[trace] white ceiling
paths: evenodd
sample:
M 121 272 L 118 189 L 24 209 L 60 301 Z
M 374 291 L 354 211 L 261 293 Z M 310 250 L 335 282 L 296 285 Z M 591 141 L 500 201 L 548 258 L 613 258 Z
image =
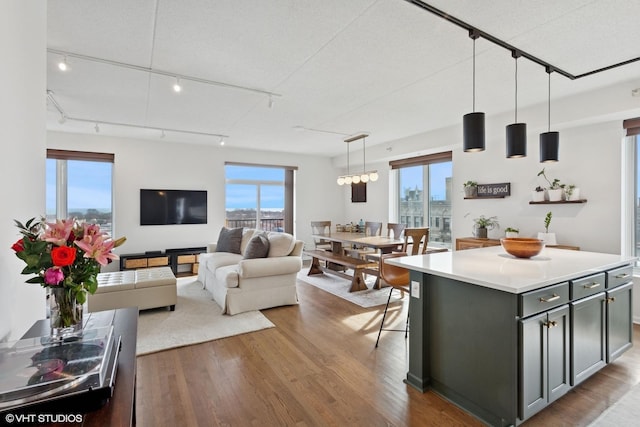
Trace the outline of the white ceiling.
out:
M 103 122 L 122 123 L 143 127 L 227 135 L 227 146 L 334 156 L 345 153 L 344 136 L 364 131 L 370 133 L 367 144 L 376 144 L 459 123 L 463 114 L 472 112 L 472 42 L 466 31 L 404 0 L 48 0 L 48 91 L 69 118 L 88 120 L 59 123 L 60 115 L 50 100 L 48 129 L 94 134 L 96 121 L 102 134 L 161 140 L 160 130 L 108 125 Z M 473 26 L 562 69 L 576 75 L 640 56 L 640 1 L 634 0 L 448 0 L 432 0 L 428 3 Z M 514 110 L 514 61 L 508 51 L 480 38 L 476 43 L 476 109 L 491 115 Z M 575 81 L 552 73 L 552 99 L 635 79 L 640 75 L 640 61 Z M 547 101 L 547 75 L 541 66 L 524 59 L 518 61 L 519 109 Z M 174 75 L 182 75 L 274 93 L 272 109 L 266 94 L 182 79 L 183 92 L 173 93 Z M 165 131 L 164 141 L 218 145 L 218 137 Z M 168 72 L 169 76 L 78 58 L 75 54 Z M 70 70 L 62 72 L 56 67 L 62 56 L 51 51 L 67 51 Z

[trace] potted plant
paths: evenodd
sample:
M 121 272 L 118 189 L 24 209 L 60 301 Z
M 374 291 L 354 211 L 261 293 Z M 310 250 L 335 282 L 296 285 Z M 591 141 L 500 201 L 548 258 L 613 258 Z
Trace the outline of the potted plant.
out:
M 559 201 L 563 200 L 564 190 L 565 185 L 561 184 L 560 180 L 556 178 L 552 181 L 547 178 L 545 172 L 544 167 L 538 174 L 537 176 L 543 176 L 545 180 L 549 183 L 548 193 L 549 201 Z
M 474 219 L 474 226 L 473 233 L 474 237 L 481 238 L 487 238 L 487 232 L 492 229 L 499 228 L 499 224 L 496 216 L 488 217 L 488 218 L 483 215 L 479 217 Z
M 507 227 L 505 230 L 505 236 L 508 238 L 517 238 L 519 235 L 519 229 L 518 229 L 511 227 Z
M 555 233 L 549 232 L 549 228 L 551 221 L 552 217 L 552 213 L 550 210 L 546 215 L 544 221 L 545 231 L 544 233 L 540 232 L 538 234 L 538 239 L 543 240 L 546 245 L 556 245 L 556 237 Z
M 532 193 L 532 201 L 537 202 L 541 202 L 545 201 L 546 195 L 545 188 L 540 186 L 537 186 Z
M 568 184 L 570 185 L 565 185 L 564 192 L 565 190 L 565 196 L 566 200 L 572 201 L 579 200 L 580 198 L 580 188 L 572 184 Z
M 477 182 L 468 180 L 470 181 L 466 181 L 463 185 L 465 196 L 466 198 L 470 198 L 477 197 Z

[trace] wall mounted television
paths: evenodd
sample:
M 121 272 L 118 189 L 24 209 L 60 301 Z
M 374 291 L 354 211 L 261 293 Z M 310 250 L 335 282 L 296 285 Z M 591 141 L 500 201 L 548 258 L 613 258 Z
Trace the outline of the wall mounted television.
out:
M 207 224 L 207 191 L 203 190 L 178 190 L 156 189 L 140 189 L 140 225 L 161 225 L 184 224 Z

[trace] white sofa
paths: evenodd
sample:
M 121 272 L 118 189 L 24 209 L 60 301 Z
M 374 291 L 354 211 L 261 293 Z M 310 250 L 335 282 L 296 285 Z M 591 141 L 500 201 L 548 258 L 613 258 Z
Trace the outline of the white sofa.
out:
M 277 232 L 265 232 L 253 229 L 243 229 L 240 254 L 225 252 L 216 252 L 216 243 L 209 244 L 207 252 L 199 256 L 198 280 L 212 293 L 214 299 L 223 310 L 224 314 L 232 315 L 248 311 L 264 309 L 279 306 L 297 304 L 296 277 L 302 266 L 303 241 L 297 240 L 290 234 Z M 266 258 L 244 259 L 245 251 L 249 242 L 255 234 L 265 234 L 269 242 L 269 251 Z

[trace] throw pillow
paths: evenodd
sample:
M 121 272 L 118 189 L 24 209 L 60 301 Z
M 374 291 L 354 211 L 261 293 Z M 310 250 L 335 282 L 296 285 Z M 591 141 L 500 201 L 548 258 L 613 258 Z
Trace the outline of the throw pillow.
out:
M 253 236 L 248 243 L 244 255 L 244 259 L 264 258 L 268 256 L 270 244 L 265 234 L 261 233 Z
M 270 244 L 269 257 L 277 257 L 288 256 L 295 247 L 295 240 L 291 234 L 279 232 L 270 232 L 268 236 Z
M 240 254 L 240 250 L 242 237 L 243 228 L 236 228 L 230 229 L 223 227 L 220 232 L 216 247 L 216 252 L 226 252 Z

